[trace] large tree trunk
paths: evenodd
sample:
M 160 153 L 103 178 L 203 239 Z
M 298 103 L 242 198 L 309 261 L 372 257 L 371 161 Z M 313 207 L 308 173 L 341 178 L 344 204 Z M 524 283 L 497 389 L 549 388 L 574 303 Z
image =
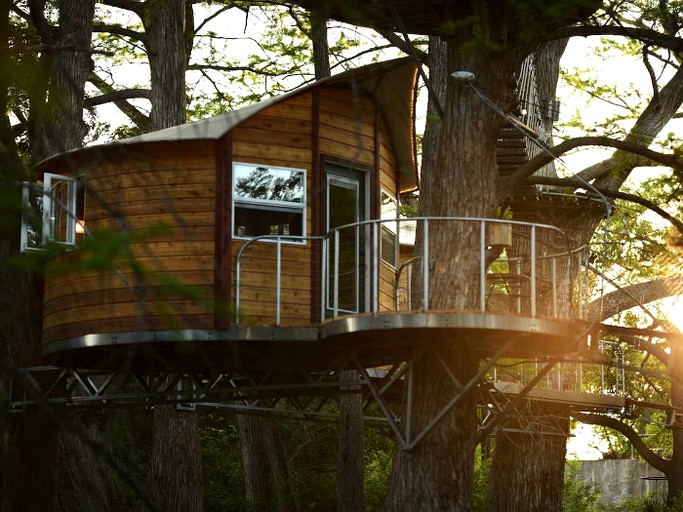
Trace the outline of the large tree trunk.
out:
M 362 397 L 360 393 L 360 386 L 346 386 L 341 389 L 339 408 L 340 412 L 340 431 L 338 465 L 338 512 L 352 512 L 364 510 L 364 438 Z M 340 373 L 341 379 L 345 381 L 356 381 L 360 379 L 359 373 L 355 370 L 348 370 Z
M 242 447 L 242 454 L 245 476 L 245 489 L 249 512 L 295 512 L 296 508 L 289 482 L 289 476 L 276 420 L 271 417 L 262 417 L 240 414 L 238 418 L 238 425 Z
M 159 406 L 154 410 L 153 446 L 151 475 L 148 483 L 153 502 L 159 510 L 183 512 L 203 511 L 203 479 L 201 451 L 198 432 L 198 420 L 196 411 L 177 410 L 175 406 Z M 187 16 L 186 2 L 182 0 L 146 0 L 142 17 L 147 37 L 146 48 L 150 67 L 151 83 L 151 98 L 150 130 L 154 131 L 182 124 L 186 121 L 185 76 L 187 57 L 185 40 Z
M 498 199 L 499 179 L 495 159 L 497 138 L 500 121 L 496 114 L 464 83 L 447 78 L 437 157 L 432 170 L 423 170 L 420 198 L 420 215 L 486 217 L 491 216 Z M 477 427 L 476 398 L 470 393 L 465 396 L 409 454 L 397 448 L 387 504 L 391 510 L 427 510 L 464 511 L 470 509 L 474 448 Z M 469 309 L 477 303 L 478 250 L 478 233 L 474 226 L 430 223 L 430 254 L 438 255 L 430 266 L 430 309 Z M 509 49 L 498 51 L 474 50 L 467 34 L 459 34 L 447 41 L 446 77 L 455 71 L 469 71 L 475 74 L 477 86 L 482 88 L 493 101 L 505 108 L 505 94 L 512 89 L 514 73 L 518 68 L 524 55 L 522 49 Z M 417 432 L 434 418 L 457 390 L 434 356 L 419 359 L 413 369 L 414 386 L 413 419 Z M 478 354 L 456 344 L 454 340 L 446 340 L 429 346 L 452 367 L 459 382 L 464 384 L 477 372 L 479 361 Z
M 495 453 L 489 473 L 485 512 L 562 512 L 563 481 L 566 451 L 566 443 L 569 427 L 569 412 L 567 407 L 544 404 L 530 403 L 524 412 L 504 423 L 496 437 Z
M 152 108 L 150 116 L 150 131 L 159 130 L 184 123 L 186 119 L 185 76 L 186 68 L 186 46 L 185 42 L 186 12 L 185 0 L 146 0 L 143 18 L 147 39 L 146 48 L 150 67 L 151 83 L 151 98 Z
M 163 406 L 155 409 L 154 418 L 154 434 L 150 481 L 151 501 L 159 511 L 203 511 L 203 472 L 198 425 L 196 412 L 180 411 L 173 406 Z

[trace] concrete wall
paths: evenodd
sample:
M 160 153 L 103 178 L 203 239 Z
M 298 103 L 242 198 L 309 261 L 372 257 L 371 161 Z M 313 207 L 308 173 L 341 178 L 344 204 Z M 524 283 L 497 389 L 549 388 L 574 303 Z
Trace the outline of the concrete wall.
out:
M 605 459 L 607 460 L 582 461 L 580 470 L 577 476 L 580 480 L 596 482 L 602 489 L 600 503 L 617 503 L 628 497 L 647 494 L 657 490 L 665 497 L 667 485 L 666 480 L 648 480 L 641 477 L 649 477 L 664 476 L 645 462 L 633 459 Z

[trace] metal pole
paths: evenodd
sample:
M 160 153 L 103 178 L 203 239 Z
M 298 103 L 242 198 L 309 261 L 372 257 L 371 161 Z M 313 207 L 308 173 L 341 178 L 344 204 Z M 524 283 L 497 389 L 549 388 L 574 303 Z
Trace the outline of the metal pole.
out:
M 536 318 L 536 226 L 532 224 L 531 229 L 531 318 Z
M 372 222 L 373 246 L 373 270 L 371 274 L 374 274 L 372 279 L 373 285 L 373 313 L 377 313 L 379 308 L 379 287 L 380 283 L 379 268 L 379 247 L 378 238 L 379 222 Z
M 427 311 L 429 307 L 429 268 L 430 264 L 429 259 L 429 240 L 428 219 L 425 218 L 423 222 L 423 310 Z
M 480 225 L 480 309 L 482 313 L 486 311 L 486 298 L 485 294 L 486 290 L 486 225 L 485 220 L 481 220 Z
M 278 326 L 280 325 L 280 318 L 281 296 L 281 238 L 277 236 L 276 243 L 276 248 L 277 252 L 276 259 L 276 310 L 275 325 Z
M 327 288 L 328 282 L 328 278 L 327 274 L 328 268 L 328 242 L 327 238 L 322 238 L 322 256 L 321 261 L 322 265 L 321 274 L 321 297 L 320 302 L 321 308 L 320 315 L 321 322 L 325 320 L 325 314 L 328 297 L 328 292 Z
M 339 276 L 339 230 L 335 228 L 334 236 L 335 242 L 334 251 L 333 288 L 333 318 L 337 318 L 338 314 Z
M 552 292 L 552 310 L 553 318 L 557 318 L 558 315 L 557 310 L 557 292 L 556 269 L 556 259 L 554 256 L 551 261 L 551 270 Z
M 241 270 L 241 251 L 236 260 L 236 265 L 235 296 L 235 319 L 236 325 L 239 325 L 240 319 L 240 292 Z

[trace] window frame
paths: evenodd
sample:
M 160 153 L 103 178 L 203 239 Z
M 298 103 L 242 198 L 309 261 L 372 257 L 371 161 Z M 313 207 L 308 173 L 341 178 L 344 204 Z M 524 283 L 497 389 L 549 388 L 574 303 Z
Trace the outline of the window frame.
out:
M 280 166 L 234 161 L 232 165 L 231 194 L 232 198 L 231 213 L 231 238 L 235 240 L 250 240 L 264 235 L 251 236 L 237 234 L 236 217 L 236 209 L 240 207 L 253 210 L 297 213 L 301 213 L 301 235 L 274 235 L 272 240 L 266 239 L 262 241 L 275 243 L 275 236 L 282 236 L 281 243 L 296 245 L 306 245 L 307 223 L 307 170 L 303 168 L 286 167 Z M 239 166 L 255 169 L 260 167 L 280 171 L 296 171 L 303 174 L 302 201 L 298 202 L 253 198 L 239 197 L 236 193 L 237 170 Z M 289 236 L 301 236 L 301 240 L 288 239 Z
M 84 226 L 85 204 L 85 175 L 79 175 L 74 177 L 53 173 L 44 173 L 42 182 L 22 182 L 22 216 L 20 240 L 20 252 L 42 251 L 50 244 L 55 244 L 67 247 L 74 247 L 81 241 L 82 237 L 78 231 L 78 226 Z M 30 202 L 32 189 L 38 192 L 42 188 L 42 200 L 40 217 L 40 243 L 36 246 L 29 246 L 29 212 L 33 209 Z M 53 184 L 58 181 L 65 182 L 67 187 L 65 204 L 60 202 L 52 195 Z M 60 209 L 63 213 L 65 225 L 63 241 L 55 238 L 55 221 Z

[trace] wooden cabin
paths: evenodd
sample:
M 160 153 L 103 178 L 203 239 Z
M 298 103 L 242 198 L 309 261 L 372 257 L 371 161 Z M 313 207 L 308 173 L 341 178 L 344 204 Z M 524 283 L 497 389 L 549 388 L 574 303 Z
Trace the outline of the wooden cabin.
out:
M 71 247 L 49 262 L 46 270 L 43 334 L 44 352 L 51 360 L 80 363 L 86 347 L 132 343 L 159 338 L 164 333 L 226 329 L 237 324 L 252 326 L 317 326 L 329 305 L 321 293 L 321 242 L 316 239 L 337 225 L 379 218 L 382 214 L 396 217 L 398 194 L 417 188 L 413 120 L 417 70 L 411 58 L 373 64 L 323 80 L 292 92 L 223 115 L 110 144 L 88 147 L 52 157 L 38 165 L 44 204 L 42 225 L 25 231 L 24 245 L 38 247 L 50 241 Z M 394 295 L 389 287 L 399 245 L 385 236 L 390 247 L 382 258 L 383 298 Z M 235 261 L 241 248 L 252 238 L 266 235 L 284 235 L 280 243 L 268 238 L 252 245 L 237 277 Z M 362 292 L 342 297 L 341 310 L 364 312 L 368 298 Z M 281 316 L 276 323 L 272 285 L 279 271 Z M 346 264 L 355 281 L 369 279 L 351 261 Z M 242 280 L 238 311 L 235 306 L 236 280 Z M 355 241 L 355 252 L 366 250 Z M 339 245 L 350 242 L 344 233 Z
M 511 220 L 452 218 L 398 218 L 398 195 L 417 188 L 414 123 L 417 68 L 411 59 L 398 59 L 353 70 L 237 111 L 110 144 L 87 147 L 53 157 L 37 165 L 42 183 L 24 188 L 27 203 L 40 206 L 34 224 L 26 222 L 22 242 L 25 249 L 60 248 L 46 266 L 42 352 L 51 363 L 107 368 L 120 364 L 188 368 L 221 361 L 221 366 L 260 368 L 269 363 L 324 367 L 354 347 L 367 367 L 403 360 L 419 340 L 446 337 L 492 353 L 513 336 L 529 337 L 520 353 L 565 351 L 573 339 L 571 306 L 575 293 L 569 278 L 578 263 L 568 239 L 556 228 Z M 471 280 L 477 303 L 431 303 L 430 290 L 446 280 Z M 471 262 L 453 267 L 445 247 L 429 233 L 460 232 L 470 245 Z M 406 231 L 426 243 L 402 243 Z

